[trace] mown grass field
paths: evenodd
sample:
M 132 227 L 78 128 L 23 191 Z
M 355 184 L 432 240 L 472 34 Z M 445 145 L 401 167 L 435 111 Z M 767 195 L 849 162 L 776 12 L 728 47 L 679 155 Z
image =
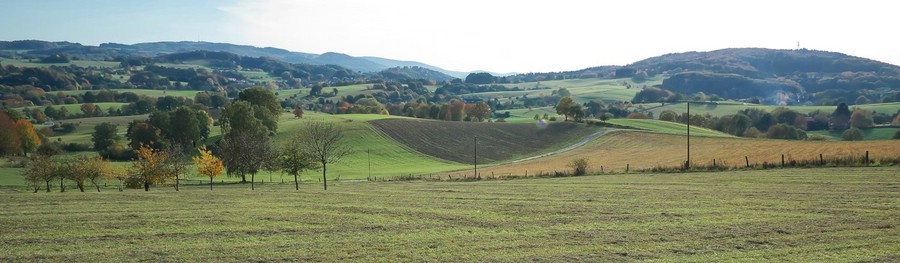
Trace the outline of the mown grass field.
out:
M 93 103 L 97 106 L 105 113 L 111 108 L 115 109 L 119 109 L 128 104 L 129 103 L 111 102 L 99 102 L 97 103 Z M 83 104 L 64 104 L 62 105 L 54 105 L 51 106 L 57 109 L 64 108 L 71 114 L 82 114 L 81 108 Z M 24 107 L 31 109 L 39 109 L 43 111 L 47 106 L 38 106 L 34 107 Z
M 879 168 L 796 169 L 710 173 L 614 175 L 500 181 L 446 182 L 342 183 L 323 191 L 316 185 L 303 185 L 299 192 L 288 185 L 263 185 L 255 191 L 241 185 L 221 186 L 211 191 L 203 187 L 186 187 L 181 191 L 163 189 L 92 192 L 40 193 L 34 194 L 0 189 L 0 222 L 5 228 L 0 234 L 0 262 L 42 261 L 112 262 L 131 261 L 316 261 L 365 262 L 380 261 L 453 262 L 492 261 L 513 262 L 536 261 L 634 261 L 639 260 L 713 262 L 733 261 L 800 262 L 849 261 L 894 262 L 900 259 L 897 219 L 900 215 L 900 194 L 896 167 Z
M 529 176 L 572 170 L 567 166 L 571 161 L 580 158 L 589 159 L 588 172 L 599 172 L 602 168 L 604 172 L 624 172 L 627 166 L 632 170 L 660 167 L 679 167 L 686 159 L 686 136 L 680 135 L 646 132 L 621 131 L 608 134 L 597 139 L 586 145 L 567 152 L 538 159 L 516 163 L 503 164 L 494 166 L 478 167 L 482 177 L 493 174 L 497 176 L 522 176 L 527 172 Z M 692 136 L 691 143 L 691 157 L 694 164 L 711 165 L 714 158 L 718 166 L 743 167 L 747 157 L 752 165 L 765 163 L 780 163 L 782 153 L 787 161 L 818 159 L 820 153 L 825 158 L 832 158 L 853 156 L 862 157 L 868 150 L 872 159 L 900 157 L 900 140 L 866 141 L 800 141 Z M 458 177 L 465 175 L 472 178 L 472 169 L 442 174 Z

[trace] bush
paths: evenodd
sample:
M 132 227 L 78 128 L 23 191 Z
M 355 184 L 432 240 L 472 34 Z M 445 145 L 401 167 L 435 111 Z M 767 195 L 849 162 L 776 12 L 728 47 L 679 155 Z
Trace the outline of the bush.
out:
M 557 121 L 557 119 L 554 115 L 554 117 L 550 117 L 549 120 L 550 121 Z
M 842 133 L 842 137 L 844 141 L 859 141 L 863 140 L 863 135 L 861 131 L 859 129 L 855 128 L 851 128 L 846 130 Z
M 143 182 L 141 177 L 139 176 L 128 176 L 124 182 L 125 187 L 132 189 L 141 189 L 143 186 Z
M 584 158 L 580 158 L 574 160 L 570 162 L 568 166 L 573 169 L 573 175 L 576 176 L 585 175 L 587 172 L 588 164 L 588 160 Z
M 900 130 L 899 130 L 896 132 L 895 133 L 893 137 L 893 139 L 900 139 Z
M 71 152 L 79 152 L 90 151 L 91 149 L 91 144 L 85 143 L 66 143 L 68 144 L 63 144 L 62 148 L 64 151 Z
M 830 137 L 824 135 L 814 134 L 813 135 L 809 135 L 807 138 L 808 141 L 826 141 L 830 140 Z

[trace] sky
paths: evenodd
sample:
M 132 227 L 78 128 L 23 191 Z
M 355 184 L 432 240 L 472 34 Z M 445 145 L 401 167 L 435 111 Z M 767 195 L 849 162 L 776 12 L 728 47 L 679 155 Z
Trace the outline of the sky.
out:
M 784 0 L 716 1 L 685 0 L 675 1 L 585 1 L 563 0 L 546 1 L 444 0 L 334 0 L 322 1 L 300 0 L 80 0 L 0 0 L 0 7 L 5 10 L 0 29 L 0 40 L 36 39 L 54 41 L 68 41 L 91 45 L 110 42 L 127 44 L 161 41 L 207 41 L 280 48 L 309 53 L 339 52 L 355 56 L 374 56 L 393 59 L 416 61 L 454 71 L 529 72 L 568 71 L 603 65 L 622 65 L 669 53 L 743 47 L 790 49 L 800 48 L 833 51 L 900 65 L 900 35 L 896 30 L 896 5 L 890 1 L 794 1 Z

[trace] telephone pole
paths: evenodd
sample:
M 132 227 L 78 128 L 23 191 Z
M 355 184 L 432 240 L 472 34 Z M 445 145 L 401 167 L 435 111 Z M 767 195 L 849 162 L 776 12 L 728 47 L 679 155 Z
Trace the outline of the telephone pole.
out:
M 691 117 L 690 112 L 690 103 L 688 100 L 687 105 L 687 121 L 686 119 L 687 127 L 687 160 L 685 164 L 685 168 L 688 169 L 690 168 L 690 158 L 691 160 L 690 151 L 690 121 Z
M 475 136 L 474 139 L 474 163 L 474 177 L 476 177 L 476 179 L 478 175 L 477 166 L 477 136 Z

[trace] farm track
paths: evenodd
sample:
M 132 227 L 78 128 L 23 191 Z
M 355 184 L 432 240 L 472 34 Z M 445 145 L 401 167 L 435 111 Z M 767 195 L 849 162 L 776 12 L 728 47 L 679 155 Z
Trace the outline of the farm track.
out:
M 569 146 L 550 152 L 526 158 L 515 160 L 506 163 L 517 163 L 532 160 L 566 152 L 575 149 L 584 145 L 606 134 L 611 132 L 624 131 L 623 129 L 606 129 L 587 136 L 581 140 Z

